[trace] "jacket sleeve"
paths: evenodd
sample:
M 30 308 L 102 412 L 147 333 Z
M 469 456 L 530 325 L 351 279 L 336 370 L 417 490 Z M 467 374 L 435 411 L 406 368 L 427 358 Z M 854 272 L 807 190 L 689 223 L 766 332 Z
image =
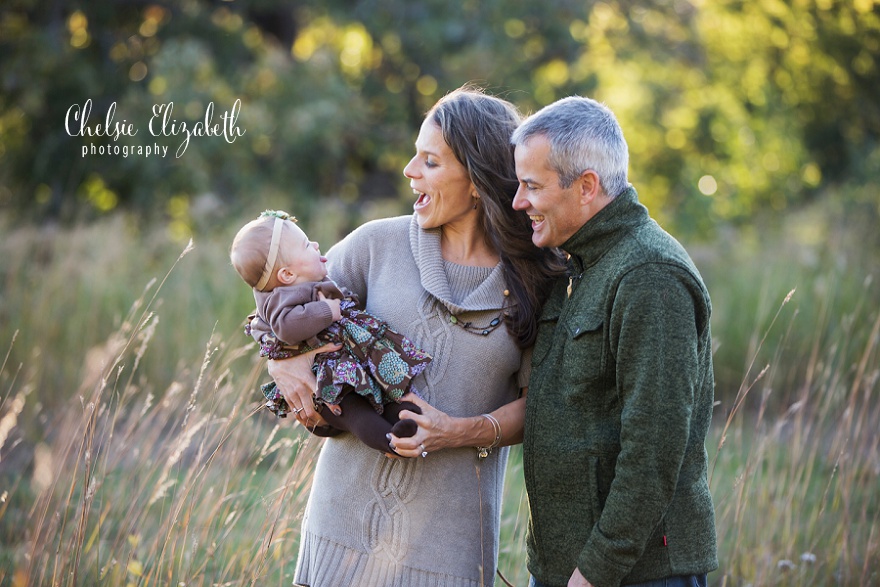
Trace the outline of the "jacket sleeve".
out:
M 672 265 L 654 262 L 634 268 L 620 280 L 612 302 L 609 324 L 609 339 L 616 377 L 618 398 L 622 406 L 620 426 L 620 447 L 609 492 L 602 512 L 578 558 L 578 569 L 592 583 L 600 586 L 618 585 L 638 561 L 661 521 L 673 497 L 690 435 L 691 418 L 699 376 L 698 320 L 704 300 L 699 284 L 687 271 Z

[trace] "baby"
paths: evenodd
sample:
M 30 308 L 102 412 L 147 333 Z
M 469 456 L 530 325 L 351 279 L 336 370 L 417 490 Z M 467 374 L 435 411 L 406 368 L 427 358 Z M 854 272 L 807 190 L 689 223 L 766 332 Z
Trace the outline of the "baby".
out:
M 349 291 L 341 289 L 327 277 L 326 258 L 320 254 L 318 243 L 309 240 L 291 215 L 278 211 L 266 211 L 238 231 L 231 248 L 230 257 L 233 265 L 245 282 L 252 287 L 257 307 L 254 315 L 249 316 L 246 332 L 259 343 L 261 356 L 278 359 L 299 355 L 329 343 L 342 344 L 340 350 L 316 355 L 313 370 L 317 377 L 316 405 L 332 429 L 318 433 L 327 437 L 344 430 L 351 432 L 368 446 L 387 453 L 393 453 L 386 436 L 390 432 L 399 437 L 414 436 L 418 427 L 411 419 L 399 420 L 401 410 L 422 413 L 414 403 L 399 400 L 408 391 L 418 392 L 411 386 L 411 380 L 425 369 L 432 358 L 382 321 L 359 308 L 358 298 Z M 290 408 L 273 383 L 262 386 L 269 410 L 284 418 Z M 342 415 L 336 416 L 325 404 L 341 405 Z

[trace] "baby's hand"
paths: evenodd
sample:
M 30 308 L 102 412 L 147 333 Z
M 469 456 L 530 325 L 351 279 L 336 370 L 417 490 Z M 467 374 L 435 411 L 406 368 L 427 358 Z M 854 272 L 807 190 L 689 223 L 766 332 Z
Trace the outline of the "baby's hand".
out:
M 333 320 L 336 321 L 340 320 L 342 316 L 341 313 L 341 299 L 330 299 L 326 298 L 323 292 L 318 291 L 318 297 L 320 301 L 323 301 L 329 305 L 331 309 Z

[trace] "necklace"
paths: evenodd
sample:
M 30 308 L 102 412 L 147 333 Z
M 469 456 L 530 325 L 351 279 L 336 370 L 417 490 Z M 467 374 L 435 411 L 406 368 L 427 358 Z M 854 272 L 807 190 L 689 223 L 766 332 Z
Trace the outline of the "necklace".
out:
M 448 319 L 450 323 L 458 326 L 464 330 L 470 332 L 484 336 L 487 336 L 501 325 L 503 321 L 503 316 L 507 316 L 507 309 L 502 309 L 500 313 L 485 325 L 476 325 L 470 321 L 463 321 L 454 315 L 450 315 Z M 509 294 L 509 290 L 504 290 L 504 295 L 506 299 Z
M 486 325 L 480 326 L 476 325 L 469 321 L 466 322 L 459 319 L 454 315 L 450 315 L 449 322 L 460 327 L 466 331 L 482 335 L 483 336 L 487 336 L 502 324 L 502 316 L 506 313 L 502 311 Z

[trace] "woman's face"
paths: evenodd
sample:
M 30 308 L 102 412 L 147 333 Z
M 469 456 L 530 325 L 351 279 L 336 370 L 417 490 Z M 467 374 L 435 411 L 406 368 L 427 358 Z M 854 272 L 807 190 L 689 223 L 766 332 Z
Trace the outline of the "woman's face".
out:
M 410 185 L 417 197 L 413 207 L 420 227 L 426 229 L 439 227 L 443 225 L 475 220 L 476 212 L 473 207 L 476 190 L 468 175 L 466 168 L 457 160 L 454 154 L 443 138 L 441 128 L 429 118 L 423 122 L 415 144 L 416 154 L 405 167 L 403 173 L 411 180 Z

